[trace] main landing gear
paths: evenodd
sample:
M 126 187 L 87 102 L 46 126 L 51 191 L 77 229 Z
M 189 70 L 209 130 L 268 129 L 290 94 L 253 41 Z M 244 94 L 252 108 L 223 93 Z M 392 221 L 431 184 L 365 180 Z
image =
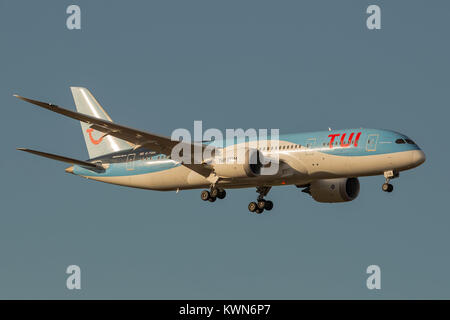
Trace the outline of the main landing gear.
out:
M 201 193 L 201 199 L 205 201 L 208 201 L 212 202 L 216 201 L 217 198 L 222 199 L 224 199 L 226 195 L 226 191 L 224 189 L 220 189 L 215 187 L 212 187 L 209 192 L 208 190 L 203 190 Z
M 249 211 L 252 212 L 259 214 L 266 210 L 270 211 L 273 207 L 273 202 L 269 200 L 265 200 L 264 198 L 268 193 L 269 192 L 271 187 L 257 187 L 257 188 L 256 192 L 260 194 L 259 195 L 256 202 L 250 202 L 248 206 Z
M 385 192 L 392 192 L 394 188 L 392 184 L 389 183 L 391 179 L 393 179 L 399 177 L 399 173 L 393 170 L 388 171 L 384 172 L 385 179 L 385 183 L 382 186 L 382 190 Z

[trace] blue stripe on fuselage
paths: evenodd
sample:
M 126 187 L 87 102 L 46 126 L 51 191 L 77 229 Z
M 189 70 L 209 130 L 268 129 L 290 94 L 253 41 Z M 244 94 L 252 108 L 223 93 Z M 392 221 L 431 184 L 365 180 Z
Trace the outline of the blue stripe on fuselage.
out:
M 126 163 L 127 162 L 115 163 L 110 163 L 106 170 L 98 173 L 91 170 L 89 170 L 75 164 L 73 173 L 78 175 L 87 176 L 107 177 L 116 176 L 123 176 L 136 175 L 162 171 L 171 169 L 181 165 L 169 159 L 164 159 L 162 160 L 137 160 Z
M 358 128 L 360 129 L 349 129 L 288 134 L 280 135 L 279 139 L 284 142 L 303 146 L 309 146 L 314 151 L 337 156 L 364 156 L 386 154 L 412 150 L 421 150 L 416 144 L 398 144 L 394 141 L 398 139 L 410 139 L 404 135 L 390 130 L 366 129 Z M 102 173 L 97 173 L 79 166 L 74 166 L 74 173 L 85 176 L 122 176 L 142 174 L 163 171 L 181 165 L 169 159 L 161 159 L 162 155 L 158 155 L 153 152 L 149 152 L 154 156 L 147 157 L 147 160 L 142 160 L 142 154 L 150 151 L 146 149 L 140 148 L 136 150 L 127 150 L 103 156 L 88 161 L 99 160 L 103 163 L 109 163 L 109 167 Z M 217 139 L 210 144 L 221 148 L 238 143 L 242 143 L 246 140 L 233 139 L 223 141 Z M 344 143 L 349 143 L 348 139 L 354 132 L 350 146 L 346 147 L 341 147 L 341 137 L 345 134 Z M 127 154 L 135 154 L 137 160 L 126 163 Z M 335 135 L 335 144 L 330 148 L 331 135 Z M 361 133 L 356 146 L 354 141 L 359 131 Z M 257 137 L 250 137 L 245 141 L 254 141 Z
M 402 134 L 389 130 L 369 129 L 359 128 L 357 129 L 349 129 L 301 133 L 287 134 L 280 135 L 279 139 L 288 143 L 304 146 L 310 145 L 311 150 L 333 155 L 346 156 L 363 156 L 380 154 L 384 154 L 421 149 L 415 144 L 395 144 L 396 139 L 410 139 Z M 215 141 L 210 144 L 218 147 L 229 146 L 238 143 L 244 143 L 245 139 L 229 139 L 224 142 L 220 141 Z M 349 147 L 340 147 L 341 138 L 345 133 L 345 138 L 343 142 L 346 143 L 353 132 L 353 142 Z M 376 138 L 375 148 L 370 148 L 369 138 Z M 333 144 L 332 149 L 330 146 L 331 135 L 337 135 L 334 141 L 338 144 Z M 359 131 L 361 134 L 355 148 L 354 141 Z M 253 137 L 245 141 L 253 141 L 257 139 Z
M 315 151 L 338 156 L 362 156 L 386 154 L 412 150 L 421 150 L 416 144 L 398 144 L 394 141 L 398 139 L 409 139 L 408 137 L 396 132 L 388 130 L 366 129 L 346 129 L 342 130 L 336 130 L 302 134 L 283 135 L 281 139 L 304 146 L 313 143 L 312 148 Z M 341 137 L 345 134 L 344 144 L 351 142 L 349 147 L 341 147 Z M 330 148 L 331 135 L 339 135 L 334 137 L 334 145 Z M 360 131 L 361 134 L 355 147 L 355 138 Z M 352 142 L 348 140 L 353 132 L 353 137 Z

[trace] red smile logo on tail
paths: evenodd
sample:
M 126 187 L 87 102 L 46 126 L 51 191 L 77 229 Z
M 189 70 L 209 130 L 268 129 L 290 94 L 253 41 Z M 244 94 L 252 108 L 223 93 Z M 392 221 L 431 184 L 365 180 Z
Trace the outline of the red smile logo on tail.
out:
M 88 132 L 90 140 L 94 145 L 98 145 L 102 141 L 104 136 L 102 136 L 97 140 L 94 139 L 92 135 L 92 132 L 95 131 L 91 128 L 89 128 L 85 131 Z

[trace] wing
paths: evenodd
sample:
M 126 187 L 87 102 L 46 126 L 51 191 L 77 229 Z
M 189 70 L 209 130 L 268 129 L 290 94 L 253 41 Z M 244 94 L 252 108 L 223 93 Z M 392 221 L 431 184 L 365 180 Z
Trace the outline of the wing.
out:
M 14 96 L 24 101 L 77 120 L 87 123 L 93 129 L 104 133 L 104 136 L 109 135 L 125 140 L 133 144 L 136 148 L 141 147 L 145 147 L 166 155 L 170 155 L 173 147 L 182 142 L 174 141 L 167 137 L 135 129 L 118 124 L 110 121 L 97 118 L 91 116 L 66 109 L 59 106 L 22 97 L 23 96 L 15 95 Z M 186 142 L 184 147 L 189 147 L 192 151 L 195 144 Z M 204 144 L 199 144 L 202 149 L 206 147 Z M 191 152 L 192 156 L 195 153 Z

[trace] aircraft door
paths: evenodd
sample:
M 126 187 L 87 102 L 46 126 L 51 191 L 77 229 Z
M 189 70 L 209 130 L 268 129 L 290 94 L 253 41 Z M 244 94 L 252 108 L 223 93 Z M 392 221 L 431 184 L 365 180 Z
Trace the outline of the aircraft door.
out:
M 368 137 L 366 147 L 366 151 L 376 151 L 376 148 L 378 140 L 379 135 L 377 134 L 369 134 Z
M 316 138 L 309 138 L 311 139 L 307 139 L 305 147 L 306 147 L 306 155 L 311 155 L 313 154 L 313 150 L 315 146 L 316 142 Z
M 127 170 L 134 170 L 135 160 L 134 162 L 136 154 L 134 153 L 132 154 L 130 154 L 127 156 L 126 167 Z

